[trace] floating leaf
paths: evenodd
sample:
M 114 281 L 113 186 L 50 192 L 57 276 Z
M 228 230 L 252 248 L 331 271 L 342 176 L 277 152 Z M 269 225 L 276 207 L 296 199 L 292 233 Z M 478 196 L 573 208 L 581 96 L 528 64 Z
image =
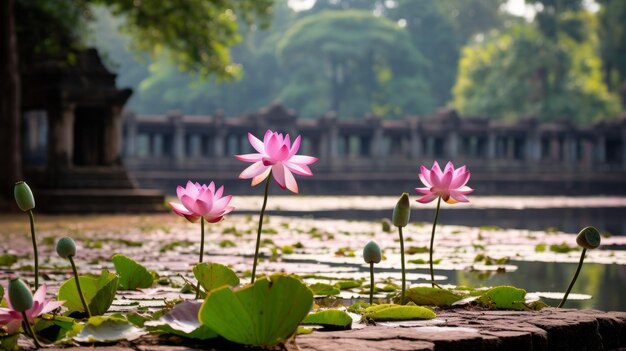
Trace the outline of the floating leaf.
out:
M 94 316 L 101 315 L 107 312 L 113 301 L 118 287 L 118 276 L 105 270 L 103 270 L 100 276 L 89 275 L 79 276 L 80 284 L 86 301 L 89 306 L 90 311 Z M 76 288 L 75 279 L 71 278 L 63 283 L 59 289 L 58 294 L 58 300 L 65 301 L 64 305 L 71 312 L 76 311 L 85 312 Z
M 309 328 L 300 326 L 297 329 L 296 333 L 297 335 L 301 335 L 310 334 L 314 332 L 313 328 Z
M 116 271 L 119 276 L 119 290 L 134 290 L 140 288 L 148 288 L 152 286 L 154 278 L 150 272 L 142 265 L 127 256 L 120 254 L 115 254 L 112 259 Z
M 406 297 L 411 301 L 418 305 L 448 306 L 450 306 L 457 301 L 462 299 L 466 296 L 460 293 L 456 293 L 449 290 L 429 287 L 414 287 L 406 290 Z
M 436 317 L 436 314 L 431 310 L 425 307 L 408 305 L 382 304 L 369 307 L 365 310 L 364 318 L 365 317 L 378 321 L 401 320 L 428 319 L 432 319 Z
M 233 287 L 239 285 L 240 281 L 235 272 L 227 266 L 217 263 L 205 262 L 207 263 L 200 263 L 194 266 L 193 271 L 194 275 L 201 285 L 207 292 L 223 286 L 231 286 Z
M 340 294 L 340 290 L 332 285 L 323 283 L 316 283 L 309 286 L 309 288 L 313 291 L 314 295 L 316 295 L 331 296 Z
M 96 316 L 90 318 L 80 333 L 73 338 L 75 341 L 83 343 L 107 343 L 125 340 L 130 341 L 134 340 L 148 333 L 141 329 L 136 327 L 124 319 L 116 317 L 102 316 Z
M 4 255 L 0 255 L 0 266 L 10 266 L 17 262 L 17 256 L 9 254 L 2 254 Z
M 335 286 L 335 287 L 341 290 L 344 290 L 356 288 L 361 286 L 362 285 L 362 281 L 354 280 L 347 280 L 343 281 L 339 281 L 333 285 Z
M 485 306 L 495 308 L 519 310 L 525 310 L 528 308 L 524 305 L 526 292 L 525 290 L 510 286 L 499 286 L 490 289 L 484 292 L 477 301 Z
M 307 314 L 313 303 L 313 294 L 301 281 L 294 277 L 283 275 L 274 275 L 269 278 L 265 277 L 257 279 L 255 283 L 247 286 L 237 291 L 233 291 L 227 287 L 218 288 L 209 293 L 201 308 L 199 316 L 201 322 L 228 340 L 241 344 L 265 347 L 270 347 L 282 342 L 294 334 L 298 326 Z
M 74 331 L 76 326 L 75 319 L 69 317 L 57 315 L 54 316 L 45 314 L 44 318 L 38 318 L 34 326 L 34 330 L 40 339 L 48 343 L 53 343 L 62 339 L 65 338 L 68 333 Z
M 216 333 L 208 327 L 200 323 L 198 316 L 202 302 L 200 301 L 188 300 L 177 305 L 169 312 L 156 321 L 149 321 L 144 324 L 149 331 L 178 335 L 183 337 L 204 340 L 218 337 Z
M 18 343 L 19 333 L 14 333 L 16 334 L 8 335 L 0 335 L 0 350 L 6 350 L 8 351 L 19 350 Z
M 308 325 L 313 324 L 322 326 L 327 329 L 338 330 L 346 330 L 351 329 L 352 322 L 352 318 L 345 311 L 334 309 L 330 309 L 326 310 L 320 311 L 308 314 L 302 322 L 301 324 Z

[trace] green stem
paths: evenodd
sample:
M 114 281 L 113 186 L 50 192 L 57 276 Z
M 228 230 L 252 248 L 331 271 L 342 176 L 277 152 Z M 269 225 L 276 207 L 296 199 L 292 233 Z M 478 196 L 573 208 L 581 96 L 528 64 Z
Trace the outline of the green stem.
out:
M 433 248 L 435 233 L 436 226 L 437 224 L 440 207 L 441 200 L 441 196 L 438 198 L 436 210 L 432 229 L 431 236 L 430 244 L 429 257 L 430 270 L 431 278 L 431 283 L 433 288 L 436 286 L 434 277 L 433 260 Z
M 370 281 L 371 279 L 370 287 L 370 291 L 369 304 L 372 305 L 373 303 L 373 295 L 375 283 L 374 282 L 374 262 L 370 262 Z
M 33 211 L 29 210 L 28 212 L 29 216 L 32 242 L 34 254 L 35 284 L 35 292 L 39 287 L 39 277 L 38 256 L 38 252 L 35 232 L 34 217 Z
M 267 177 L 265 185 L 264 195 L 264 199 L 261 210 L 260 215 L 257 234 L 255 253 L 251 281 L 251 283 L 254 283 L 256 274 L 256 269 L 260 245 L 260 241 L 263 222 L 264 215 L 266 207 L 270 182 L 272 173 L 271 174 L 271 170 Z
M 205 221 L 204 217 L 201 217 L 201 241 L 200 250 L 199 263 L 203 263 L 204 242 L 205 232 Z M 195 299 L 198 299 L 200 296 L 200 284 L 199 280 L 197 286 L 196 290 L 196 294 Z
M 89 319 L 92 316 L 89 308 L 86 302 L 80 285 L 78 273 L 73 259 L 73 256 L 68 256 L 69 261 L 70 261 L 75 279 L 75 281 L 78 293 L 86 313 Z
M 581 270 L 587 249 L 583 248 L 577 269 L 573 278 L 569 286 L 568 287 L 564 296 L 557 308 L 561 308 L 565 303 L 569 294 L 570 293 L 579 274 Z
M 26 334 L 32 337 L 34 341 L 36 348 L 42 348 L 42 346 L 39 342 L 34 332 L 31 327 L 29 322 L 25 311 L 23 311 L 22 314 L 23 322 L 23 326 L 24 326 L 26 330 L 25 329 Z
M 401 256 L 401 263 L 402 281 L 401 300 L 401 304 L 404 305 L 406 301 L 405 300 L 406 282 L 405 267 L 404 246 L 403 238 L 402 227 L 398 227 L 399 232 Z

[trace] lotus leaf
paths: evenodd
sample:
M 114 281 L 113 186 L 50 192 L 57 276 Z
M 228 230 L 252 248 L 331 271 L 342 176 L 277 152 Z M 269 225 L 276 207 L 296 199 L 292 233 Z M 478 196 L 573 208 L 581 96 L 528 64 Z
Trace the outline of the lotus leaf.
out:
M 107 312 L 113 301 L 118 287 L 118 276 L 105 270 L 103 270 L 100 276 L 89 275 L 79 276 L 80 284 L 86 301 L 93 316 L 101 315 Z M 64 305 L 71 312 L 76 311 L 85 312 L 77 291 L 74 278 L 70 278 L 61 285 L 58 292 L 58 300 L 65 301 Z
M 313 294 L 309 288 L 295 277 L 283 275 L 275 275 L 269 278 L 265 277 L 257 279 L 254 284 L 250 284 L 239 290 L 234 291 L 227 287 L 219 288 L 210 292 L 204 302 L 200 310 L 199 317 L 200 321 L 226 339 L 240 344 L 264 347 L 271 347 L 282 342 L 295 333 L 300 323 L 306 316 L 313 304 Z
M 149 321 L 145 323 L 146 328 L 150 331 L 177 335 L 188 338 L 204 340 L 217 337 L 216 333 L 208 327 L 200 323 L 198 316 L 202 302 L 198 301 L 190 300 L 181 303 L 177 305 L 169 312 L 156 321 Z
M 335 309 L 330 309 L 326 310 L 320 311 L 308 314 L 302 322 L 302 324 L 307 325 L 315 324 L 316 325 L 320 325 L 327 329 L 338 330 L 346 330 L 350 329 L 353 321 L 349 314 L 344 311 Z
M 408 305 L 382 304 L 369 307 L 365 310 L 364 317 L 366 317 L 378 321 L 401 320 L 430 319 L 436 318 L 436 314 L 431 310 L 425 307 Z
M 134 326 L 126 320 L 118 317 L 102 316 L 96 316 L 90 318 L 80 333 L 73 338 L 75 341 L 85 343 L 96 343 L 94 342 L 106 343 L 124 340 L 131 341 L 136 339 L 146 334 L 147 332 Z
M 134 290 L 140 288 L 148 288 L 152 286 L 154 279 L 152 274 L 142 265 L 127 256 L 120 254 L 115 254 L 112 259 L 116 271 L 119 276 L 119 290 Z
M 235 272 L 227 266 L 217 263 L 205 262 L 207 263 L 201 263 L 194 266 L 193 271 L 194 275 L 201 285 L 207 292 L 226 285 L 229 286 L 235 286 L 239 285 L 240 281 Z
M 460 293 L 456 293 L 449 290 L 429 287 L 414 287 L 406 290 L 406 297 L 411 301 L 418 305 L 448 306 L 451 306 L 455 302 L 462 299 L 467 296 Z
M 482 304 L 489 307 L 496 308 L 519 310 L 526 310 L 525 299 L 526 292 L 525 290 L 510 286 L 499 286 L 490 289 L 484 292 L 477 301 Z
M 332 285 L 323 283 L 315 283 L 309 286 L 309 288 L 313 291 L 314 295 L 328 296 L 332 296 L 337 295 L 341 293 L 339 289 L 336 287 Z

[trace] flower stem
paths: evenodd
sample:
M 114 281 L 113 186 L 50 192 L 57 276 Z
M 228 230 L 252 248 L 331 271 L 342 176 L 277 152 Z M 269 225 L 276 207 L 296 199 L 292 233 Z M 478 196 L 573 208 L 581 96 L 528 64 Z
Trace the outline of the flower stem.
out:
M 35 279 L 35 292 L 39 287 L 39 277 L 38 256 L 38 252 L 35 232 L 34 217 L 33 211 L 29 210 L 28 212 L 29 216 L 32 242 L 34 254 L 34 267 L 35 273 L 34 271 Z
M 42 348 L 42 346 L 36 336 L 30 325 L 30 323 L 27 316 L 25 311 L 22 312 L 23 324 L 26 334 L 32 337 L 36 348 Z
M 398 227 L 400 243 L 401 263 L 402 282 L 401 299 L 401 304 L 404 305 L 406 301 L 405 300 L 406 282 L 405 267 L 404 246 L 403 238 L 402 227 Z
M 205 233 L 205 221 L 204 217 L 201 217 L 201 241 L 200 248 L 199 263 L 203 262 L 204 245 Z M 197 286 L 196 290 L 196 294 L 195 299 L 198 299 L 200 296 L 200 284 L 199 280 Z
M 264 195 L 264 199 L 261 210 L 260 215 L 257 234 L 256 245 L 252 272 L 251 283 L 254 283 L 256 274 L 256 269 L 260 245 L 260 241 L 263 222 L 264 215 L 266 207 L 268 195 L 270 180 L 271 182 L 271 170 L 267 177 L 265 185 Z
M 373 295 L 375 283 L 374 282 L 374 262 L 370 262 L 370 281 L 371 279 L 370 287 L 370 291 L 369 304 L 372 305 L 373 303 Z
M 71 264 L 73 272 L 78 293 L 86 313 L 89 319 L 92 316 L 89 308 L 86 302 L 80 285 L 78 273 L 73 259 L 73 256 L 69 255 L 68 258 Z
M 583 248 L 577 269 L 573 278 L 569 286 L 568 287 L 564 296 L 557 308 L 561 308 L 564 304 L 566 301 L 568 296 L 572 289 L 575 282 L 576 281 L 582 267 L 583 263 L 586 253 L 587 248 Z
M 438 197 L 437 205 L 434 219 L 433 224 L 431 235 L 430 245 L 429 256 L 430 271 L 431 277 L 431 283 L 433 288 L 437 285 L 438 288 L 439 286 L 435 283 L 434 275 L 433 262 L 433 254 L 435 231 L 438 219 L 439 211 L 440 209 L 441 197 Z

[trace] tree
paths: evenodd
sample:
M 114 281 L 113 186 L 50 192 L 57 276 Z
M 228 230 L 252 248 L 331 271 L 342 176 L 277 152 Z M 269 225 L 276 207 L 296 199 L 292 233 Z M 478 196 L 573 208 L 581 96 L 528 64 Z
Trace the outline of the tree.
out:
M 454 105 L 464 115 L 481 115 L 499 119 L 513 120 L 525 115 L 534 115 L 543 120 L 553 120 L 567 118 L 575 122 L 582 123 L 611 118 L 616 115 L 619 107 L 615 96 L 609 94 L 601 78 L 600 63 L 595 54 L 594 41 L 589 39 L 579 43 L 574 41 L 564 42 L 557 45 L 530 24 L 515 26 L 504 33 L 490 35 L 482 42 L 477 42 L 463 49 L 458 79 L 454 89 Z
M 334 110 L 343 116 L 364 114 L 372 112 L 389 116 L 428 111 L 433 104 L 422 76 L 424 60 L 421 54 L 412 46 L 407 32 L 396 23 L 383 17 L 373 15 L 370 11 L 354 10 L 325 11 L 299 19 L 285 34 L 278 44 L 278 54 L 289 78 L 280 96 L 288 104 L 297 108 L 305 116 L 319 115 L 329 110 Z M 398 98 L 392 104 L 390 97 Z
M 133 47 L 155 55 L 168 57 L 176 61 L 182 69 L 196 72 L 204 76 L 215 75 L 221 78 L 234 77 L 239 71 L 239 67 L 231 63 L 228 48 L 240 40 L 237 15 L 241 16 L 245 23 L 264 22 L 269 16 L 272 0 L 228 0 L 214 1 L 192 0 L 183 1 L 161 0 L 128 1 L 124 0 L 4 0 L 0 6 L 2 64 L 3 68 L 0 117 L 1 145 L 9 156 L 0 158 L 0 169 L 4 169 L 0 184 L 4 197 L 8 197 L 13 182 L 21 177 L 20 145 L 19 82 L 17 62 L 24 63 L 21 69 L 27 69 L 27 64 L 51 55 L 69 57 L 71 65 L 71 49 L 80 30 L 79 24 L 89 20 L 87 13 L 89 3 L 108 6 L 116 16 L 125 16 L 124 29 L 133 36 Z M 30 21 L 35 16 L 42 21 Z
M 626 84 L 626 2 L 622 0 L 598 0 L 602 7 L 598 14 L 599 22 L 600 51 L 603 63 L 603 68 L 604 80 L 609 90 L 613 91 L 619 88 L 622 84 Z M 626 108 L 626 101 L 624 101 L 624 108 Z

